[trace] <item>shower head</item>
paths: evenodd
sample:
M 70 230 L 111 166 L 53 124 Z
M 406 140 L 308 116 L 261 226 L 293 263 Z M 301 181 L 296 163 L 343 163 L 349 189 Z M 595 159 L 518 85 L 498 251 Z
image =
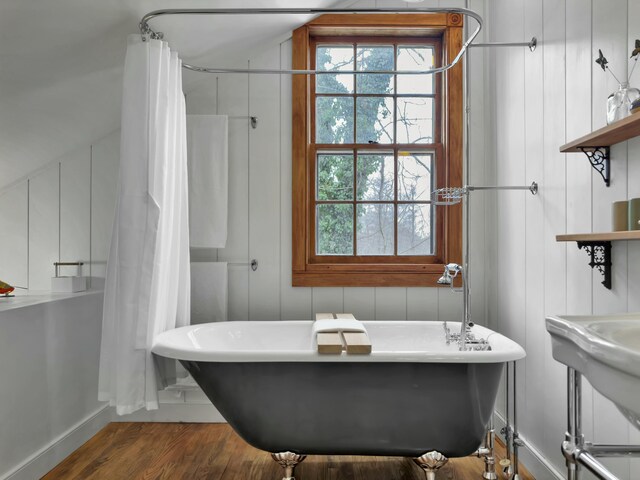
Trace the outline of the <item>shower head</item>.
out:
M 463 196 L 467 194 L 467 187 L 444 187 L 431 192 L 431 200 L 432 204 L 437 205 L 454 205 L 460 203 L 462 200 Z

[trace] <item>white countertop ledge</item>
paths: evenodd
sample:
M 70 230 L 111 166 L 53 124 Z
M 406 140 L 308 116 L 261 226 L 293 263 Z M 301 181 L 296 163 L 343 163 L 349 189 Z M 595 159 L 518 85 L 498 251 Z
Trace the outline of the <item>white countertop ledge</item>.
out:
M 87 291 L 72 293 L 31 292 L 29 293 L 19 293 L 14 297 L 8 297 L 0 296 L 0 314 L 3 312 L 19 309 L 41 304 L 55 302 L 67 299 L 91 295 L 104 294 L 104 289 L 92 289 Z

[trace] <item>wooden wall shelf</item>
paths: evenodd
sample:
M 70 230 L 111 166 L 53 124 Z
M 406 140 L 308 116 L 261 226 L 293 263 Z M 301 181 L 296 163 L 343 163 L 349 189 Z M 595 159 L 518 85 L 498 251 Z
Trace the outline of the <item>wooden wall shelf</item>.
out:
M 559 242 L 582 241 L 617 241 L 640 240 L 640 230 L 636 230 L 634 231 L 623 231 L 600 233 L 565 234 L 556 236 L 556 240 Z
M 614 145 L 640 135 L 640 114 L 633 114 L 628 117 L 588 134 L 560 147 L 560 152 L 564 153 L 577 152 L 583 152 L 587 157 L 592 166 L 602 177 L 607 187 L 610 183 L 609 171 L 610 155 L 610 146 Z
M 588 254 L 590 258 L 590 265 L 593 269 L 597 269 L 604 277 L 602 284 L 608 289 L 612 289 L 612 276 L 611 241 L 619 241 L 640 240 L 640 230 L 635 231 L 623 231 L 599 233 L 565 234 L 556 236 L 556 241 L 561 242 L 565 242 L 576 241 L 579 249 L 584 249 Z
M 640 135 L 640 114 L 633 114 L 628 117 L 588 134 L 560 147 L 560 152 L 564 153 L 575 152 L 580 152 L 584 149 L 594 149 L 607 146 L 611 146 L 629 139 Z

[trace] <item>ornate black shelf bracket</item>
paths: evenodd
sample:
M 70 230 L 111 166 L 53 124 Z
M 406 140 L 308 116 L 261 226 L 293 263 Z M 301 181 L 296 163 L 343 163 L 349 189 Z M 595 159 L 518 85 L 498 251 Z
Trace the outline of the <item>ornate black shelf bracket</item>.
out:
M 604 277 L 602 284 L 608 289 L 612 289 L 612 278 L 611 245 L 611 241 L 578 241 L 577 245 L 579 249 L 585 249 L 590 257 L 590 265 L 592 269 L 597 269 Z
M 591 165 L 602 177 L 607 187 L 610 185 L 610 146 L 605 146 L 603 147 L 578 147 L 587 157 Z

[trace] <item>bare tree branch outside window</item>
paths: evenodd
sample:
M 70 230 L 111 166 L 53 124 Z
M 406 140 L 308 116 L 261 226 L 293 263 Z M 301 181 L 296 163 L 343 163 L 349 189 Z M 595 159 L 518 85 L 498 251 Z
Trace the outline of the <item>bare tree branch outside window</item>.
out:
M 434 85 L 432 76 L 361 75 L 341 74 L 340 71 L 392 70 L 396 69 L 413 70 L 429 68 L 433 65 L 434 49 L 428 46 L 380 45 L 323 45 L 316 48 L 316 67 L 329 71 L 336 71 L 336 75 L 318 75 L 316 79 L 315 132 L 316 144 L 345 145 L 345 152 L 326 151 L 318 153 L 316 163 L 316 250 L 319 255 L 428 255 L 433 253 L 433 210 L 429 199 L 434 180 L 435 152 L 421 150 L 411 151 L 410 145 L 430 144 L 434 142 Z M 367 150 L 367 144 L 383 148 Z

